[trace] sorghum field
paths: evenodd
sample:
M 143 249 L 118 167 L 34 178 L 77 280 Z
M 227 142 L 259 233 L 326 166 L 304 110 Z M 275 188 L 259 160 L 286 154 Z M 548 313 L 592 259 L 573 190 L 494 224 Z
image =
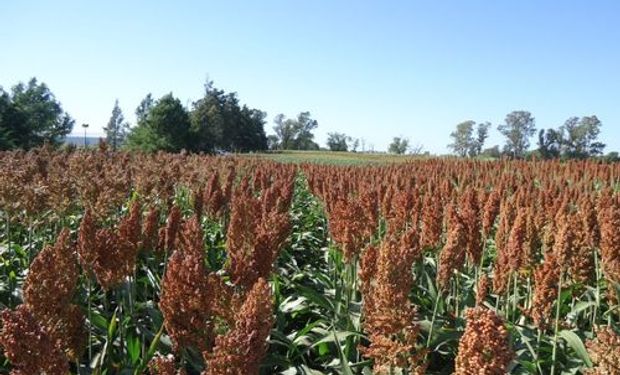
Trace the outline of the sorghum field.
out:
M 620 193 L 620 165 L 588 161 L 479 161 L 436 159 L 356 166 L 281 163 L 253 157 L 218 157 L 178 154 L 113 153 L 102 146 L 99 150 L 0 152 L 0 233 L 1 373 L 24 374 L 452 374 L 620 374 Z

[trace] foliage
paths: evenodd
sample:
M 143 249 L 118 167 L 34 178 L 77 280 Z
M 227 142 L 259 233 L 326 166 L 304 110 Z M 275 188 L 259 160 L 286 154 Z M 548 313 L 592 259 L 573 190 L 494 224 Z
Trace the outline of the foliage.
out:
M 572 158 L 585 158 L 602 154 L 605 145 L 597 140 L 600 131 L 601 123 L 599 119 L 595 116 L 585 116 L 581 118 L 575 117 L 569 118 L 560 129 L 562 150 L 565 155 Z
M 118 100 L 116 100 L 112 112 L 112 114 L 108 122 L 107 126 L 103 129 L 106 135 L 106 140 L 107 144 L 111 146 L 114 151 L 121 147 L 124 143 L 126 139 L 129 132 L 129 124 L 125 120 L 122 111 L 119 106 Z
M 214 87 L 212 82 L 208 81 L 205 85 L 205 96 L 194 103 L 191 115 L 191 125 L 192 142 L 190 150 L 211 152 L 216 149 L 242 152 L 263 150 L 267 149 L 267 140 L 264 130 L 266 113 L 255 109 L 251 109 L 245 105 L 240 106 L 236 93 L 227 93 Z
M 488 131 L 491 125 L 490 123 L 479 123 L 476 130 L 476 136 L 474 136 L 474 127 L 477 123 L 470 120 L 458 124 L 456 130 L 449 135 L 454 140 L 448 147 L 459 156 L 464 157 L 468 156 L 473 157 L 478 156 L 481 152 L 485 141 L 488 136 Z
M 562 126 L 557 129 L 540 130 L 539 134 L 538 151 L 543 158 L 555 158 L 559 157 L 568 158 L 577 158 L 581 159 L 585 158 L 594 157 L 602 154 L 605 145 L 597 140 L 600 131 L 601 123 L 599 119 L 595 116 L 586 116 L 581 118 L 577 117 L 568 118 Z
M 529 140 L 534 134 L 536 129 L 535 124 L 535 120 L 531 113 L 526 111 L 513 111 L 506 116 L 505 123 L 498 126 L 500 133 L 506 137 L 506 143 L 504 147 L 504 152 L 509 155 L 515 158 L 521 158 L 525 156 L 525 154 L 529 147 Z
M 348 145 L 351 141 L 351 137 L 350 137 L 343 133 L 333 132 L 328 133 L 327 145 L 330 151 L 348 151 L 349 146 Z
M 397 154 L 399 155 L 404 154 L 408 151 L 409 147 L 409 139 L 402 137 L 394 137 L 388 148 L 388 153 Z
M 538 149 L 540 156 L 546 159 L 555 158 L 559 157 L 561 153 L 562 141 L 562 133 L 554 129 L 541 129 L 539 132 Z
M 275 125 L 273 129 L 277 138 L 277 149 L 282 150 L 318 150 L 318 145 L 313 141 L 314 137 L 313 131 L 318 127 L 318 122 L 311 118 L 310 112 L 300 112 L 296 119 L 288 119 L 282 114 L 277 115 L 274 120 Z
M 14 148 L 29 149 L 48 143 L 56 145 L 60 144 L 65 136 L 70 133 L 74 125 L 74 121 L 62 108 L 60 103 L 45 83 L 39 83 L 36 78 L 32 78 L 27 84 L 19 83 L 13 87 L 10 94 L 0 88 L 0 149 L 10 149 Z
M 240 104 L 236 93 L 228 93 L 214 87 L 212 82 L 208 81 L 205 85 L 205 92 L 204 97 L 194 102 L 190 111 L 183 107 L 178 99 L 173 98 L 171 93 L 155 102 L 149 93 L 136 109 L 137 126 L 132 129 L 128 139 L 129 148 L 147 151 L 178 151 L 182 149 L 187 151 L 211 153 L 222 150 L 234 152 L 242 152 L 266 150 L 268 145 L 264 129 L 266 113 Z
M 157 100 L 144 115 L 139 116 L 139 121 L 136 127 L 134 127 L 128 137 L 128 148 L 150 152 L 161 150 L 173 152 L 186 148 L 190 139 L 190 125 L 189 114 L 181 102 L 170 93 Z M 147 96 L 137 111 L 141 113 L 141 107 L 145 105 L 149 106 L 150 96 Z

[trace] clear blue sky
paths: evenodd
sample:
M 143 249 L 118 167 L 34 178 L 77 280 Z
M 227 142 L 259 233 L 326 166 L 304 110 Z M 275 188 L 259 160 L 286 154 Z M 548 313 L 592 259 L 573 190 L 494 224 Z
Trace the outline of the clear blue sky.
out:
M 30 1 L 1 1 L 0 6 L 0 84 L 6 89 L 33 76 L 46 82 L 78 124 L 89 123 L 91 134 L 101 134 L 117 97 L 128 120 L 135 122 L 134 109 L 149 91 L 158 97 L 171 91 L 188 105 L 201 96 L 207 75 L 219 89 L 238 92 L 241 102 L 268 112 L 267 132 L 272 132 L 272 119 L 278 112 L 291 116 L 308 109 L 318 121 L 317 140 L 323 145 L 327 132 L 336 131 L 363 138 L 377 150 L 385 150 L 393 136 L 402 135 L 436 153 L 446 152 L 450 133 L 458 122 L 470 119 L 500 124 L 508 112 L 521 109 L 533 112 L 539 128 L 558 127 L 568 116 L 597 115 L 603 122 L 602 138 L 608 145 L 607 151 L 620 149 L 620 2 L 616 1 L 347 1 L 325 0 L 301 1 Z M 494 129 L 488 145 L 503 141 Z

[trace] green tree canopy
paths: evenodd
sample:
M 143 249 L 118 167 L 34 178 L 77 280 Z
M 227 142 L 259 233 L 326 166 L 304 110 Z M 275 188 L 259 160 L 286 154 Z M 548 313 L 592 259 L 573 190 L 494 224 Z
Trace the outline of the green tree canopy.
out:
M 32 78 L 27 84 L 19 83 L 13 87 L 10 94 L 0 88 L 0 147 L 5 149 L 12 148 L 18 148 L 29 149 L 47 143 L 56 145 L 61 143 L 65 136 L 70 133 L 74 125 L 74 121 L 62 108 L 60 103 L 49 89 L 45 83 L 39 83 L 36 78 Z
M 137 112 L 141 110 L 141 107 L 147 108 L 145 113 L 139 121 L 136 127 L 132 129 L 128 137 L 128 146 L 132 149 L 136 149 L 149 152 L 161 150 L 165 151 L 174 152 L 187 148 L 190 137 L 190 121 L 188 112 L 179 100 L 170 93 L 164 96 L 155 102 L 144 107 L 145 101 L 148 101 L 149 97 L 148 95 L 138 108 Z
M 506 137 L 506 143 L 504 147 L 504 152 L 514 157 L 519 158 L 524 157 L 530 145 L 529 140 L 535 133 L 536 129 L 535 124 L 535 120 L 529 111 L 513 111 L 506 116 L 505 123 L 498 126 L 499 132 Z
M 348 151 L 349 147 L 348 143 L 351 143 L 351 138 L 343 133 L 334 132 L 330 132 L 328 135 L 327 144 L 328 148 L 332 151 Z
M 390 153 L 397 154 L 404 154 L 408 151 L 409 147 L 409 141 L 407 138 L 399 137 L 394 137 L 388 148 L 388 152 Z
M 267 149 L 267 139 L 264 129 L 266 114 L 261 111 L 249 108 L 245 105 L 241 106 L 237 97 L 236 93 L 227 93 L 214 87 L 212 82 L 208 81 L 205 85 L 205 93 L 204 97 L 193 103 L 193 109 L 191 115 L 191 126 L 192 142 L 191 149 L 198 151 L 211 151 L 218 149 L 243 152 Z
M 585 116 L 583 117 L 571 117 L 561 126 L 559 130 L 561 137 L 562 150 L 564 155 L 571 158 L 585 158 L 602 154 L 606 144 L 597 141 L 600 132 L 601 122 L 596 116 Z
M 453 139 L 453 143 L 449 144 L 448 147 L 453 150 L 454 153 L 462 157 L 470 156 L 471 157 L 478 156 L 481 152 L 487 137 L 488 137 L 488 131 L 491 125 L 489 122 L 478 124 L 475 136 L 474 133 L 474 128 L 477 122 L 469 120 L 458 124 L 456 130 L 449 135 Z
M 318 145 L 314 141 L 314 136 L 313 132 L 318 126 L 318 122 L 311 118 L 310 112 L 300 112 L 296 119 L 288 119 L 282 114 L 277 115 L 274 121 L 276 125 L 274 127 L 275 134 L 278 139 L 278 148 L 286 150 L 318 150 Z
M 450 134 L 452 141 L 448 146 L 453 152 L 459 156 L 464 157 L 468 155 L 470 149 L 473 142 L 473 133 L 475 122 L 470 120 L 458 124 L 455 131 Z
M 129 125 L 125 120 L 121 109 L 120 109 L 118 100 L 116 100 L 112 112 L 112 114 L 108 122 L 107 126 L 103 129 L 106 135 L 106 142 L 111 146 L 113 150 L 117 150 L 121 146 L 123 145 L 125 141 L 130 130 Z
M 595 116 L 586 116 L 582 117 L 571 117 L 565 121 L 565 123 L 557 129 L 552 129 L 542 130 L 539 132 L 538 151 L 543 158 L 555 158 L 559 157 L 568 158 L 586 158 L 601 155 L 606 145 L 598 141 L 601 125 L 600 120 Z
M 538 151 L 541 157 L 547 159 L 552 158 L 556 158 L 560 156 L 562 144 L 562 137 L 561 133 L 557 130 L 553 129 L 540 129 L 538 137 Z

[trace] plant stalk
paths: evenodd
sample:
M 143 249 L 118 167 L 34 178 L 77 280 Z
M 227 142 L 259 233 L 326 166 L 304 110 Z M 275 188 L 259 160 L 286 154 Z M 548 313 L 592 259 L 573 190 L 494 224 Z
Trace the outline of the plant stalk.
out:
M 553 342 L 552 357 L 552 365 L 550 374 L 553 375 L 555 374 L 555 367 L 557 356 L 557 346 L 558 336 L 559 324 L 561 305 L 561 295 L 562 287 L 563 271 L 561 271 L 560 276 L 558 283 L 558 294 L 556 302 L 556 309 L 555 322 Z

